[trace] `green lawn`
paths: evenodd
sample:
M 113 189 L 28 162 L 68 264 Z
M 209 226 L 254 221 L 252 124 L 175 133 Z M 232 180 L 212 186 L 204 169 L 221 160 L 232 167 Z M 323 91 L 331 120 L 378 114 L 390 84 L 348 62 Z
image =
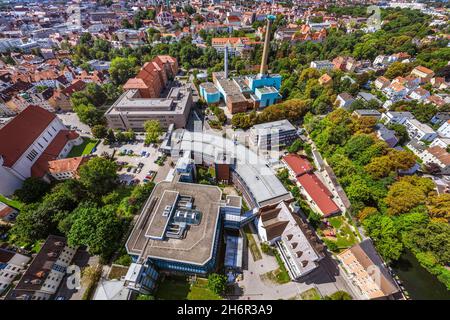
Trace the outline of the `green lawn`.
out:
M 24 203 L 20 203 L 22 202 L 16 200 L 12 200 L 0 194 L 0 201 L 12 207 L 20 210 L 22 208 L 23 204 Z
M 310 289 L 305 291 L 300 294 L 301 301 L 302 300 L 320 300 L 321 298 L 321 296 L 317 290 L 318 289 L 312 288 Z
M 157 300 L 221 300 L 222 298 L 211 291 L 207 287 L 207 279 L 197 279 L 196 283 L 191 286 L 185 277 L 180 277 L 170 276 L 172 277 L 167 277 L 160 283 L 157 291 L 155 296 Z
M 345 220 L 346 219 L 342 216 L 337 216 L 339 217 L 335 217 L 328 219 L 328 220 L 332 226 L 336 229 L 336 233 L 337 237 L 336 242 L 337 246 L 341 249 L 347 248 L 357 243 L 357 238 L 352 230 L 350 226 Z
M 258 260 L 262 259 L 262 255 L 256 242 L 250 229 L 248 225 L 244 227 L 244 231 L 248 242 L 248 246 L 250 250 L 254 261 L 258 261 Z
M 82 139 L 84 140 L 82 144 L 78 146 L 73 147 L 71 151 L 67 156 L 68 158 L 81 156 L 84 155 L 89 155 L 96 146 L 98 144 L 99 140 L 87 138 Z

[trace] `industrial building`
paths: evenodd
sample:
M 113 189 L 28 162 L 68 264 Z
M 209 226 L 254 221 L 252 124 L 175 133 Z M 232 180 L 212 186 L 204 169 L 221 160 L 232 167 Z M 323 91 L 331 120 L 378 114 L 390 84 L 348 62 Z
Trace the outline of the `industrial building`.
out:
M 228 51 L 233 49 L 229 47 L 229 42 L 220 43 L 222 45 L 225 59 L 224 64 L 224 72 L 213 72 L 213 82 L 204 83 L 200 85 L 200 96 L 209 104 L 214 104 L 223 99 L 229 111 L 233 114 L 246 111 L 252 109 L 264 108 L 278 102 L 281 98 L 279 92 L 281 85 L 281 76 L 277 74 L 268 74 L 268 68 L 267 63 L 269 51 L 271 26 L 274 17 L 270 15 L 267 18 L 267 25 L 260 71 L 257 75 L 248 75 L 229 78 L 228 73 Z

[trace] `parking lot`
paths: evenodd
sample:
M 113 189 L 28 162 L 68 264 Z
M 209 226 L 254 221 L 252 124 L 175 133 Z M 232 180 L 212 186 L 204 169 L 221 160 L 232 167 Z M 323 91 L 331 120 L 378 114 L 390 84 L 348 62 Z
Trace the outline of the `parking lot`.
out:
M 161 159 L 162 153 L 158 151 L 158 146 L 154 145 L 144 146 L 144 134 L 137 134 L 135 142 L 118 145 L 109 146 L 107 145 L 99 144 L 95 153 L 96 155 L 101 155 L 105 152 L 111 155 L 115 151 L 114 157 L 118 164 L 122 164 L 119 173 L 120 180 L 128 184 L 134 180 L 139 183 L 144 181 L 150 172 L 154 172 L 153 179 L 158 171 L 167 171 L 165 170 L 161 170 L 164 166 L 170 165 L 171 159 L 169 158 L 162 162 L 163 166 L 161 166 L 155 162 L 159 159 Z

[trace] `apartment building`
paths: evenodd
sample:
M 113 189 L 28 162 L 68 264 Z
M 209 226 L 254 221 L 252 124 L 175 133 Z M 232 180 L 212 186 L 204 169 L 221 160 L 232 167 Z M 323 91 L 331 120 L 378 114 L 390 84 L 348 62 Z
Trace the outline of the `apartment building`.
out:
M 2 294 L 21 274 L 26 267 L 31 258 L 27 256 L 8 250 L 0 248 L 0 294 Z
M 77 248 L 71 247 L 67 244 L 67 240 L 63 237 L 50 235 L 45 242 L 39 252 L 34 258 L 30 265 L 21 278 L 17 286 L 7 295 L 6 300 L 48 300 L 52 299 L 58 290 L 66 274 L 67 268 L 71 263 L 77 251 Z
M 427 125 L 422 123 L 415 119 L 408 119 L 404 122 L 403 126 L 404 125 L 407 131 L 410 138 L 410 139 L 414 139 L 424 141 L 432 141 L 437 137 L 437 133 L 430 127 Z
M 337 255 L 339 261 L 347 276 L 363 298 L 368 299 L 387 299 L 399 292 L 399 288 L 390 274 L 382 260 L 379 256 L 370 239 L 366 239 L 360 243 L 353 246 Z

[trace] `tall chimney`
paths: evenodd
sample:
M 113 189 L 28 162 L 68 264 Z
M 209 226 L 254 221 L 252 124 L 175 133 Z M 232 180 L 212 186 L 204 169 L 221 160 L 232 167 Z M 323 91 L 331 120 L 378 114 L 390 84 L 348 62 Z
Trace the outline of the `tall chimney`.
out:
M 263 76 L 267 74 L 268 66 L 267 68 L 268 53 L 269 55 L 270 37 L 271 27 L 273 18 L 272 16 L 268 16 L 267 18 L 267 22 L 265 38 L 264 45 L 263 53 L 261 62 L 260 71 L 260 76 Z
M 228 46 L 226 43 L 225 47 L 224 56 L 224 76 L 226 80 L 228 77 Z

